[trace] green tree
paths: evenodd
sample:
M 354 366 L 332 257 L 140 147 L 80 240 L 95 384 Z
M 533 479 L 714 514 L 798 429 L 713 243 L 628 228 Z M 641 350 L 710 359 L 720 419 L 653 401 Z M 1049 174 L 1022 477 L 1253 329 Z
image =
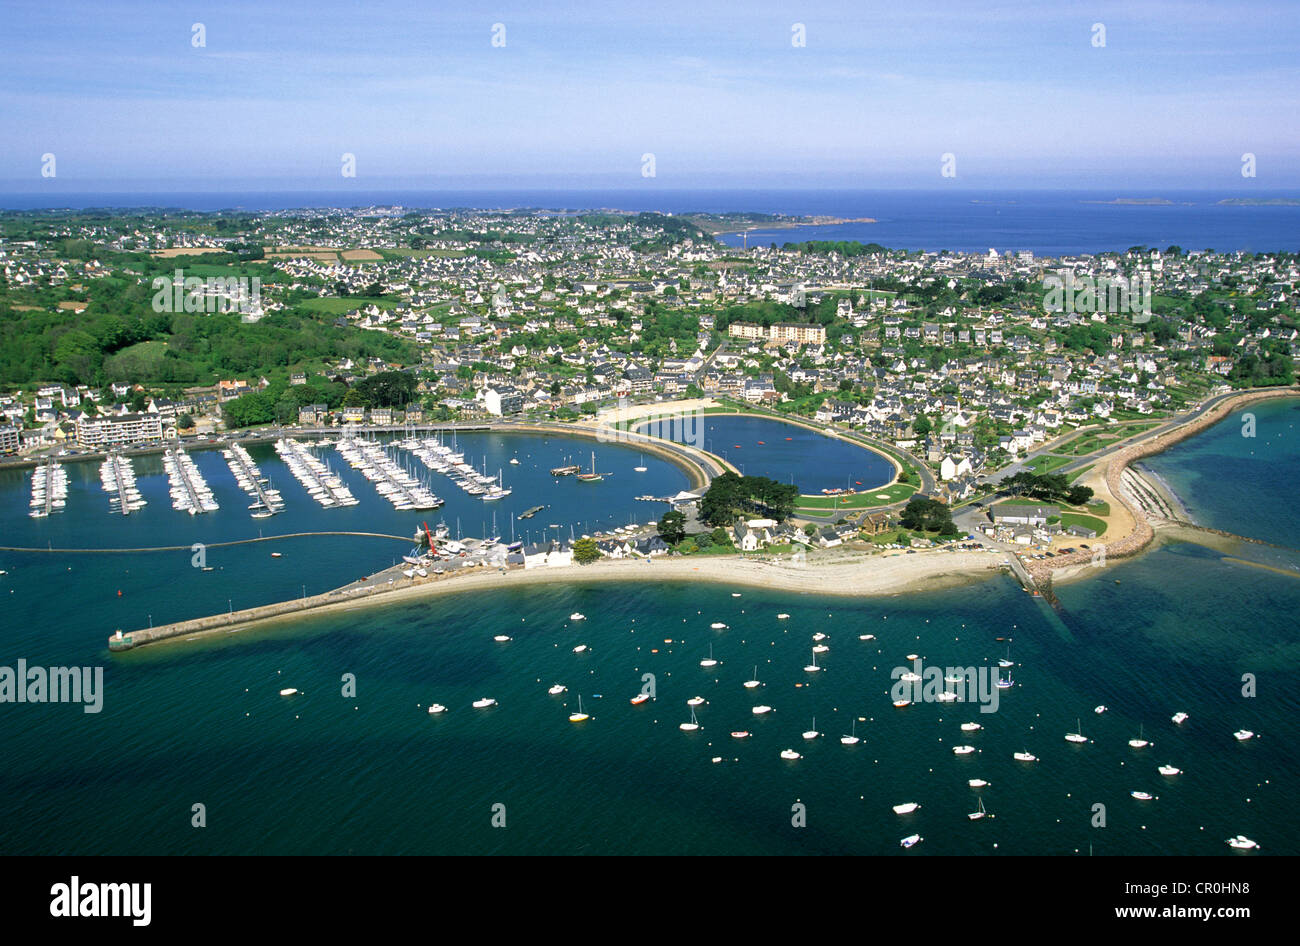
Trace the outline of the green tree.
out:
M 658 533 L 668 544 L 675 545 L 683 540 L 686 534 L 684 514 L 676 510 L 672 510 L 664 514 L 658 525 Z
M 601 558 L 601 552 L 595 540 L 590 538 L 582 538 L 573 543 L 573 557 L 577 563 L 583 565 L 591 563 Z

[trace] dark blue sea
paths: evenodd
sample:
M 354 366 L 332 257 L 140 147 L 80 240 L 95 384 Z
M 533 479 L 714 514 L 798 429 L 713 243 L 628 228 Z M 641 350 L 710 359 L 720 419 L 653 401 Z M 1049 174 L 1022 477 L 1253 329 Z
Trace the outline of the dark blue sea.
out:
M 746 238 L 733 234 L 723 238 L 728 245 L 784 243 L 815 239 L 872 241 L 892 248 L 934 251 L 1029 251 L 1041 256 L 1123 251 L 1135 245 L 1203 250 L 1264 252 L 1300 250 L 1300 206 L 1229 206 L 1217 202 L 1235 198 L 1300 198 L 1300 192 L 1255 190 L 1245 187 L 1215 191 L 1056 191 L 1038 190 L 1006 191 L 959 189 L 928 191 L 818 189 L 760 190 L 667 190 L 650 181 L 645 188 L 614 190 L 461 190 L 433 191 L 348 189 L 256 192 L 114 193 L 45 192 L 0 194 L 0 209 L 166 207 L 205 211 L 237 209 L 263 211 L 289 208 L 399 206 L 410 208 L 541 208 L 555 210 L 609 209 L 668 212 L 756 212 L 875 219 L 875 223 L 753 231 Z M 1158 205 L 1112 203 L 1118 199 L 1162 198 L 1170 203 Z

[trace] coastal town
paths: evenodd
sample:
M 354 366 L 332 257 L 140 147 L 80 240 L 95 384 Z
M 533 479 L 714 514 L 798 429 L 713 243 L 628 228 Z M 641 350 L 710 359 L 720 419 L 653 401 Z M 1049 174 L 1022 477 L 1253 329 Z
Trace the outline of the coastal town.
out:
M 1292 382 L 1297 346 L 1300 266 L 1295 255 L 1136 247 L 1124 253 L 1041 260 L 1026 252 L 918 253 L 855 243 L 800 242 L 743 249 L 725 246 L 688 215 L 520 212 L 403 212 L 399 207 L 364 210 L 87 218 L 87 213 L 7 214 L 0 246 L 0 318 L 4 318 L 0 451 L 12 455 L 55 447 L 88 449 L 267 425 L 392 427 L 495 417 L 578 421 L 612 405 L 706 397 L 854 430 L 915 453 L 940 477 L 952 498 L 967 498 L 979 480 L 1065 433 L 1084 428 L 1133 431 L 1218 392 Z M 310 330 L 318 351 L 290 351 L 287 343 Z M 366 390 L 361 381 L 392 373 L 405 382 Z
M 178 471 L 189 462 L 182 449 L 270 439 L 291 462 L 312 462 L 292 437 L 403 435 L 407 448 L 422 449 L 416 433 L 477 428 L 550 430 L 647 443 L 690 472 L 693 488 L 661 499 L 682 522 L 596 535 L 583 561 L 736 552 L 773 560 L 831 549 L 897 555 L 932 549 L 1003 552 L 1028 589 L 1050 586 L 1051 568 L 1086 560 L 1138 532 L 1146 511 L 1172 522 L 1186 520 L 1178 500 L 1156 479 L 1098 461 L 1162 435 L 1233 394 L 1286 389 L 1295 375 L 1300 268 L 1296 255 L 1137 247 L 1121 253 L 1039 260 L 1028 252 L 918 253 L 867 244 L 808 240 L 749 247 L 748 232 L 756 225 L 815 232 L 824 222 L 737 215 L 532 211 L 419 211 L 371 209 L 252 214 L 144 213 L 140 218 L 72 213 L 8 214 L 0 249 L 4 384 L 0 452 L 56 478 L 59 460 L 108 456 L 104 483 L 128 513 L 137 501 L 124 453 L 163 450 Z M 895 467 L 890 482 L 806 490 L 777 514 L 765 503 L 737 502 L 708 511 L 710 483 L 737 466 L 725 451 L 629 434 L 635 420 L 738 414 L 779 420 L 877 452 Z M 574 564 L 574 542 L 557 538 L 454 557 L 434 575 L 382 574 L 379 583 L 431 581 L 467 563 L 534 570 Z M 396 508 L 434 508 L 442 502 L 389 462 Z M 210 497 L 179 479 L 176 508 L 211 511 Z M 505 496 L 500 480 L 466 470 L 463 488 Z M 340 496 L 313 472 L 295 473 L 327 507 Z M 283 501 L 257 495 L 251 473 L 240 480 L 268 517 Z M 32 515 L 53 513 L 64 501 L 49 488 Z M 745 233 L 740 249 L 718 239 L 729 231 Z

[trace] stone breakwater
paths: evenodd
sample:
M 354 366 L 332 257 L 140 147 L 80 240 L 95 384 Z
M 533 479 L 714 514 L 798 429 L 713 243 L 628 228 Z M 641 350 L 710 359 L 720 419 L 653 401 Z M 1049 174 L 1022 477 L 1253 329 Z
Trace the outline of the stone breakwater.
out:
M 1135 520 L 1135 527 L 1131 532 L 1114 542 L 1105 542 L 1105 561 L 1122 559 L 1138 554 L 1150 544 L 1155 533 L 1144 507 L 1130 492 L 1123 475 L 1129 465 L 1145 457 L 1157 454 L 1213 425 L 1235 410 L 1248 404 L 1272 398 L 1300 396 L 1300 387 L 1249 392 L 1224 400 L 1191 422 L 1122 449 L 1108 460 L 1105 475 L 1106 485 L 1111 494 L 1126 507 Z M 1053 572 L 1089 564 L 1093 559 L 1093 551 L 1081 551 L 1050 559 L 1035 559 L 1025 562 L 1026 569 L 1038 584 L 1050 583 Z

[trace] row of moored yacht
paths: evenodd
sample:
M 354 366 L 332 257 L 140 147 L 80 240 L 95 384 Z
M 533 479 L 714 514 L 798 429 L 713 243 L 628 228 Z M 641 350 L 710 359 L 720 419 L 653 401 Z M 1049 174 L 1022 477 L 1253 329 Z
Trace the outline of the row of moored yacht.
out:
M 502 486 L 500 473 L 494 476 L 488 474 L 484 471 L 478 471 L 466 461 L 464 454 L 434 438 L 419 440 L 413 438 L 396 444 L 409 450 L 433 471 L 447 476 L 459 487 L 470 495 L 477 496 L 486 502 L 502 499 L 511 494 L 512 490 Z
M 239 444 L 232 444 L 229 449 L 223 449 L 222 453 L 238 484 L 254 501 L 249 507 L 252 517 L 258 519 L 270 517 L 284 509 L 284 503 L 279 491 L 269 486 L 268 482 L 252 459 L 245 447 Z
M 60 511 L 66 506 L 67 488 L 67 472 L 60 463 L 49 460 L 34 471 L 32 481 L 32 497 L 30 501 L 30 516 L 34 518 L 43 518 L 54 512 Z
M 191 515 L 216 511 L 219 507 L 202 475 L 194 462 L 182 448 L 169 449 L 163 456 L 163 465 L 169 479 L 172 504 L 174 509 L 187 512 Z
M 117 454 L 110 454 L 100 465 L 100 476 L 102 489 L 109 494 L 109 500 L 112 510 L 126 515 L 143 507 L 146 503 L 137 487 L 133 467 L 130 460 Z
M 321 506 L 327 508 L 356 505 L 360 503 L 336 474 L 331 471 L 326 464 L 312 454 L 305 444 L 290 438 L 283 438 L 275 442 L 275 449 L 294 476 Z
M 336 448 L 348 463 L 374 484 L 377 492 L 392 503 L 397 510 L 419 510 L 436 509 L 445 503 L 388 455 L 381 443 L 344 439 L 337 443 Z

